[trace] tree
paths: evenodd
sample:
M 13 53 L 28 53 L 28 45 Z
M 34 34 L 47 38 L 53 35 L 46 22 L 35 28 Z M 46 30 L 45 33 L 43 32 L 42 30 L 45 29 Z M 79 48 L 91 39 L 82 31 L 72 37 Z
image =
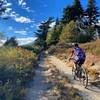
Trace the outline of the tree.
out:
M 61 23 L 58 18 L 56 21 L 56 23 L 53 29 L 49 31 L 47 36 L 47 40 L 46 40 L 48 45 L 57 44 L 59 41 L 59 37 L 62 31 L 62 27 L 63 28 Z
M 45 48 L 47 44 L 46 45 L 46 40 L 47 34 L 50 28 L 50 24 L 53 22 L 53 18 L 50 17 L 48 20 L 41 23 L 38 30 L 36 31 L 38 32 L 35 32 L 37 38 L 35 42 L 35 44 L 42 46 L 44 48 Z
M 18 43 L 15 37 L 12 37 L 6 41 L 4 45 L 5 46 L 14 46 L 12 47 L 17 46 L 18 46 Z
M 88 19 L 88 23 L 89 25 L 96 24 L 98 20 L 99 15 L 98 8 L 96 5 L 96 1 L 94 0 L 88 0 L 88 5 L 86 11 L 86 15 Z
M 75 16 L 74 14 L 75 19 L 78 19 L 82 17 L 83 15 L 83 13 L 84 11 L 80 2 L 80 0 L 74 0 L 73 8 L 75 13 L 74 12 Z
M 60 36 L 60 42 L 63 43 L 73 42 L 77 42 L 78 37 L 79 33 L 79 31 L 76 26 L 76 23 L 73 21 L 71 21 L 68 25 L 67 23 L 65 27 L 64 27 Z
M 61 20 L 64 25 L 67 23 L 68 23 L 72 20 L 74 19 L 75 13 L 73 7 L 73 6 L 68 5 L 65 9 L 64 7 L 63 16 Z
M 68 23 L 73 20 L 75 21 L 76 20 L 82 17 L 84 12 L 84 11 L 81 5 L 80 0 L 74 0 L 74 4 L 71 6 L 69 5 L 65 8 L 64 9 L 62 20 L 62 23 L 66 25 L 66 23 Z

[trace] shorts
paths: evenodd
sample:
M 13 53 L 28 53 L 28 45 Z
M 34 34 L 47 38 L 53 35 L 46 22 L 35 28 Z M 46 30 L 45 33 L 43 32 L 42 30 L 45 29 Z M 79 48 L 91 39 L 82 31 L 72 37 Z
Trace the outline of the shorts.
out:
M 75 60 L 77 59 L 74 59 L 74 63 L 76 64 L 80 64 L 80 65 L 84 64 L 85 60 L 86 59 L 80 58 L 79 59 Z

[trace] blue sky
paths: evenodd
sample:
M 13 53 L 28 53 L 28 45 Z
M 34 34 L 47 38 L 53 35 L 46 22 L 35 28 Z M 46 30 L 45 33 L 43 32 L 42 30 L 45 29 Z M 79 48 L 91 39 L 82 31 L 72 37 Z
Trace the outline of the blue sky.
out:
M 62 16 L 63 8 L 67 6 L 68 4 L 72 4 L 74 0 L 5 0 L 8 7 L 7 11 L 6 12 L 8 13 L 3 16 L 8 16 L 8 15 L 10 16 L 9 20 L 1 20 L 0 18 L 0 31 L 5 33 L 6 38 L 7 37 L 16 36 L 18 38 L 29 38 L 34 37 L 34 30 L 35 32 L 40 22 L 45 20 L 49 17 L 54 17 L 56 19 L 58 17 L 60 18 Z M 87 0 L 81 0 L 83 7 L 86 8 L 87 2 Z M 100 4 L 99 0 L 95 0 L 97 1 L 97 5 L 100 6 Z

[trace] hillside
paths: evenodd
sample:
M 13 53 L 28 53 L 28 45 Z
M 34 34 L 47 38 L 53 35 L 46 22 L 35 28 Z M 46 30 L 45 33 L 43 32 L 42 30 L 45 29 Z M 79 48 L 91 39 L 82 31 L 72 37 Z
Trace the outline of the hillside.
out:
M 96 40 L 96 41 L 89 42 L 84 44 L 80 44 L 80 47 L 84 49 L 86 53 L 86 60 L 83 66 L 89 71 L 89 76 L 94 80 L 99 77 L 100 79 L 100 40 Z M 73 46 L 72 46 L 69 44 L 59 44 L 55 46 L 51 46 L 48 50 L 48 53 L 52 55 L 54 55 L 58 58 L 65 61 L 67 65 L 67 66 L 72 67 L 73 65 L 73 63 L 68 61 L 69 55 L 70 57 L 71 50 Z

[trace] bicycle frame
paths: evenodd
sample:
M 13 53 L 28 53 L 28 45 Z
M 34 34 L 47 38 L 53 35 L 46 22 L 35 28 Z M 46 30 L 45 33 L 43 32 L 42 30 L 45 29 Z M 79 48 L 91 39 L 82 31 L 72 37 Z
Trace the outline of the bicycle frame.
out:
M 73 74 L 75 81 L 77 78 L 81 81 L 79 82 L 83 81 L 84 86 L 85 84 L 85 89 L 87 87 L 88 83 L 88 75 L 86 70 L 82 65 L 76 64 L 74 62 L 74 66 L 72 68 L 72 76 Z M 72 57 L 71 60 L 74 60 Z

